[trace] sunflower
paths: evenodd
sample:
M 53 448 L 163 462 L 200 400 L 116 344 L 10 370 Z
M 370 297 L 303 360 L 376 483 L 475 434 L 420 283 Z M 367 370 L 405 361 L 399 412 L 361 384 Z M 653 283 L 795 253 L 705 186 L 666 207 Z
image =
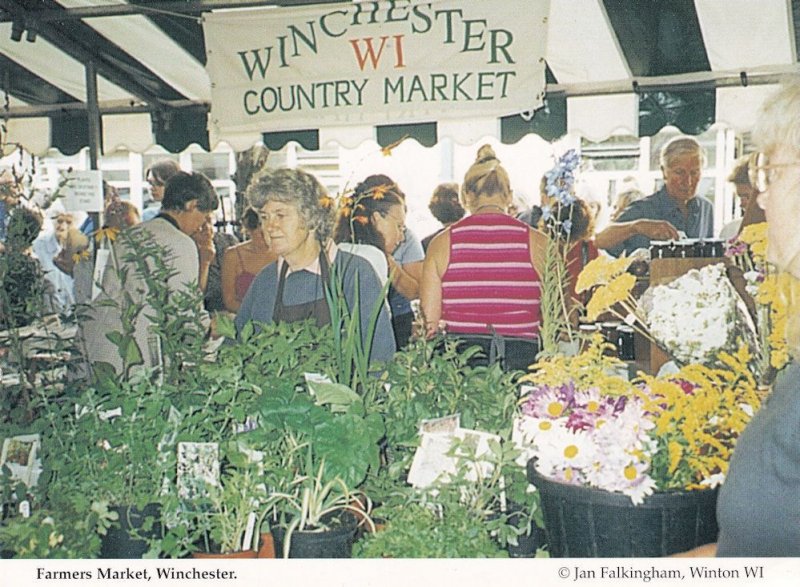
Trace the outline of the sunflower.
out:
M 115 227 L 110 227 L 106 226 L 99 229 L 95 234 L 95 239 L 97 243 L 101 242 L 106 238 L 109 242 L 113 242 L 116 238 L 120 231 L 120 229 Z

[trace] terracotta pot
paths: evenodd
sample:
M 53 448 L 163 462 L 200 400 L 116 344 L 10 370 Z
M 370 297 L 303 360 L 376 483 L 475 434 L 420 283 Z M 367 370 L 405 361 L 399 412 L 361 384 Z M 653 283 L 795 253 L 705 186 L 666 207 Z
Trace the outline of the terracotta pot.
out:
M 260 536 L 260 546 L 257 554 L 257 558 L 267 558 L 272 559 L 276 558 L 274 542 L 273 537 L 271 533 L 262 533 Z
M 192 557 L 198 559 L 244 559 L 257 558 L 257 552 L 254 550 L 248 550 L 244 551 L 239 551 L 227 554 L 215 553 L 196 552 L 192 553 Z

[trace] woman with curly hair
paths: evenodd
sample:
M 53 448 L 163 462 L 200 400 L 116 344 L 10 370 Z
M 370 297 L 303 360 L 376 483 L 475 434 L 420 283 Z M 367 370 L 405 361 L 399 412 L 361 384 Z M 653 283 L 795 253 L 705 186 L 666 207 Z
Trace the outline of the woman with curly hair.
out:
M 256 276 L 242 302 L 235 320 L 239 332 L 249 322 L 291 322 L 311 320 L 320 327 L 331 323 L 331 314 L 326 295 L 333 274 L 340 280 L 347 305 L 354 312 L 356 299 L 365 343 L 370 319 L 378 303 L 380 307 L 371 347 L 371 360 L 388 361 L 396 350 L 388 311 L 380 298 L 381 285 L 373 269 L 364 258 L 338 249 L 331 238 L 334 219 L 334 203 L 323 186 L 313 175 L 298 169 L 264 169 L 252 179 L 246 193 L 251 206 L 259 211 L 261 222 L 277 260 L 266 267 Z

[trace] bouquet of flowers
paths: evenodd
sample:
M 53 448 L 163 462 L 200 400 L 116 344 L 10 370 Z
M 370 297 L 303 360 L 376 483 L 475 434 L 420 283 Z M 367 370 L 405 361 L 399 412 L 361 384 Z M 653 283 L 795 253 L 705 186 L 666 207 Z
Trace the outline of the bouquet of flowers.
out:
M 743 338 L 750 348 L 758 349 L 759 345 L 754 325 L 745 305 L 729 280 L 724 265 L 720 263 L 691 270 L 667 284 L 652 287 L 645 292 L 640 301 L 647 327 L 651 335 L 679 364 L 686 365 L 694 363 L 709 364 L 715 360 L 719 351 L 735 347 L 737 337 Z
M 723 480 L 735 441 L 760 403 L 756 382 L 745 366 L 750 358 L 745 346 L 734 354 L 720 353 L 718 368 L 690 365 L 671 376 L 660 378 L 646 376 L 632 382 L 616 374 L 620 361 L 602 354 L 607 345 L 597 337 L 589 349 L 574 357 L 549 357 L 536 364 L 533 372 L 522 379 L 531 384 L 519 404 L 519 414 L 514 423 L 513 438 L 527 460 L 533 458 L 540 474 L 570 484 L 588 486 L 626 494 L 637 505 L 655 491 L 712 487 Z
M 631 293 L 636 280 L 627 270 L 632 260 L 628 258 L 612 259 L 605 257 L 598 257 L 587 265 L 579 277 L 576 289 L 579 293 L 595 287 L 587 308 L 587 319 L 594 320 L 602 312 L 610 312 L 636 329 L 643 335 L 663 348 L 679 365 L 700 364 L 712 365 L 716 362 L 721 351 L 736 348 L 740 339 L 758 355 L 760 346 L 755 327 L 744 302 L 730 282 L 723 264 L 708 265 L 700 269 L 694 269 L 666 284 L 652 286 L 637 300 Z

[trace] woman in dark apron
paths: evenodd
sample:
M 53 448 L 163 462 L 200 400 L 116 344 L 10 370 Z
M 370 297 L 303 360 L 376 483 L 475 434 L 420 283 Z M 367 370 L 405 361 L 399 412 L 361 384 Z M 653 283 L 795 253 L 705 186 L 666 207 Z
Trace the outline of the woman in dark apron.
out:
M 388 361 L 395 351 L 394 338 L 388 310 L 381 295 L 381 285 L 372 267 L 365 259 L 337 249 L 331 238 L 335 213 L 333 201 L 319 181 L 312 175 L 301 170 L 284 169 L 264 170 L 255 176 L 247 190 L 248 203 L 259 212 L 265 238 L 278 259 L 263 269 L 253 281 L 241 305 L 235 321 L 238 331 L 248 322 L 294 322 L 312 319 L 317 327 L 332 323 L 326 292 L 342 292 L 349 309 L 355 315 L 355 300 L 359 302 L 357 315 L 361 321 L 362 338 L 367 335 L 373 310 L 380 306 L 372 340 L 371 360 Z

